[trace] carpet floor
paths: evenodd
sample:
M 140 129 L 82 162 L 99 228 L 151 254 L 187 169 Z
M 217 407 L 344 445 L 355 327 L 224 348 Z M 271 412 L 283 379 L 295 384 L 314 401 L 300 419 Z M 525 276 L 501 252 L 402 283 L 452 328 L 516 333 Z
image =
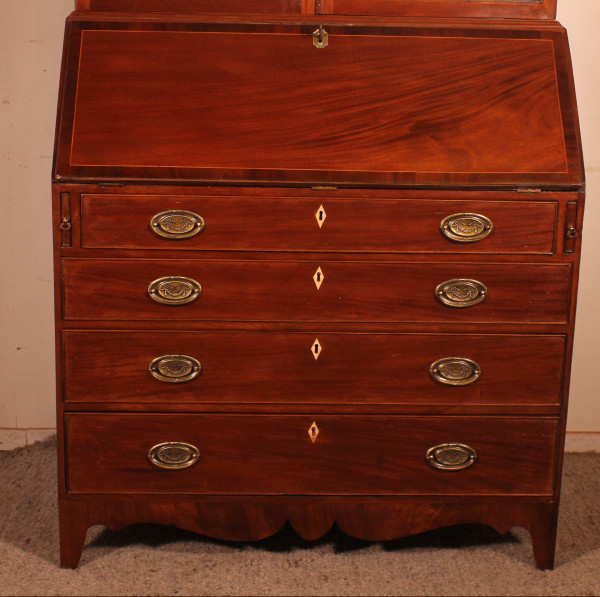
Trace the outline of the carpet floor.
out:
M 393 542 L 375 543 L 354 540 L 333 529 L 325 538 L 311 544 L 302 540 L 288 527 L 273 537 L 256 543 L 236 544 L 221 542 L 169 527 L 136 525 L 115 533 L 98 526 L 89 530 L 80 567 L 75 571 L 58 569 L 58 532 L 56 498 L 56 445 L 52 440 L 0 454 L 0 595 L 600 595 L 600 453 L 568 454 L 566 458 L 555 571 L 541 572 L 534 568 L 529 533 L 518 528 L 501 537 L 486 526 L 466 525 L 437 530 Z

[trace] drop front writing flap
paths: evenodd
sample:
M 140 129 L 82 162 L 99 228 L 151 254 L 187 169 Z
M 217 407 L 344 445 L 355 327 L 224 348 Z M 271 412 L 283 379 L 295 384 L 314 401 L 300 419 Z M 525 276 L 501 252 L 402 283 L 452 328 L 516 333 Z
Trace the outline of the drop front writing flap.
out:
M 566 55 L 566 38 L 561 28 L 541 32 L 451 29 L 345 26 L 326 26 L 328 45 L 318 50 L 312 35 L 315 25 L 187 24 L 184 31 L 168 24 L 104 23 L 71 23 L 69 64 L 65 78 L 56 172 L 58 179 L 173 179 L 213 182 L 243 181 L 265 183 L 412 185 L 578 185 L 581 179 L 578 142 Z

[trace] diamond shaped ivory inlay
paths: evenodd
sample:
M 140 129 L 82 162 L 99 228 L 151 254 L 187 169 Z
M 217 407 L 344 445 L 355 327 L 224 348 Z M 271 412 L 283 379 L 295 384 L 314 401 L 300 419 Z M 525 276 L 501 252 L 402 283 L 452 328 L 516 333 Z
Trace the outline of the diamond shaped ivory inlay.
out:
M 311 351 L 316 361 L 318 359 L 322 351 L 322 347 L 318 339 L 316 339 L 311 347 Z
M 309 436 L 313 444 L 316 440 L 319 433 L 319 430 L 317 426 L 316 422 L 313 422 L 308 431 Z
M 315 217 L 317 221 L 319 227 L 320 229 L 323 225 L 327 216 L 324 208 L 322 204 L 320 206 L 315 214 Z
M 323 283 L 324 279 L 324 275 L 321 268 L 319 267 L 313 276 L 313 279 L 318 290 L 319 289 L 320 289 L 322 283 Z

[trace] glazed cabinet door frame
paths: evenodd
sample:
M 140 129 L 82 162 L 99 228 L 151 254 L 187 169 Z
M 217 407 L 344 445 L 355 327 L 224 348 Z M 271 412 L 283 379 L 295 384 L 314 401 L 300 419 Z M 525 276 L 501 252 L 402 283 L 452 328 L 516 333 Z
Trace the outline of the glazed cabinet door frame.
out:
M 362 0 L 142 0 L 76 0 L 76 10 L 140 12 L 154 12 L 184 14 L 211 14 L 215 13 L 234 14 L 327 14 L 421 17 L 474 17 L 491 18 L 554 19 L 556 15 L 556 0 Z
M 325 14 L 390 16 L 463 18 L 476 17 L 491 18 L 554 19 L 556 16 L 557 0 L 316 0 L 317 13 Z

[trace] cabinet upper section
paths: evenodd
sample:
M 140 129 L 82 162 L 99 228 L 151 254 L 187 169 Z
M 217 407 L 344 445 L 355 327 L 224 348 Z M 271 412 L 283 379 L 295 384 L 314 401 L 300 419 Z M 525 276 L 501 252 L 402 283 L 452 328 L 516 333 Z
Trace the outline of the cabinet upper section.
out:
M 551 19 L 555 18 L 557 0 L 76 0 L 77 10 L 149 12 L 188 14 L 206 14 L 210 13 L 233 14 L 319 14 L 453 17 L 514 18 L 532 19 L 536 18 Z
M 379 23 L 357 19 L 348 24 L 333 16 L 323 21 L 324 31 L 318 34 L 318 17 L 303 17 L 304 24 L 264 19 L 260 24 L 232 22 L 225 19 L 110 18 L 99 20 L 85 15 L 72 18 L 68 26 L 54 177 L 64 181 L 147 180 L 271 184 L 484 187 L 514 186 L 578 187 L 583 181 L 576 110 L 566 34 L 561 27 L 481 27 L 471 24 L 409 24 L 392 19 Z

